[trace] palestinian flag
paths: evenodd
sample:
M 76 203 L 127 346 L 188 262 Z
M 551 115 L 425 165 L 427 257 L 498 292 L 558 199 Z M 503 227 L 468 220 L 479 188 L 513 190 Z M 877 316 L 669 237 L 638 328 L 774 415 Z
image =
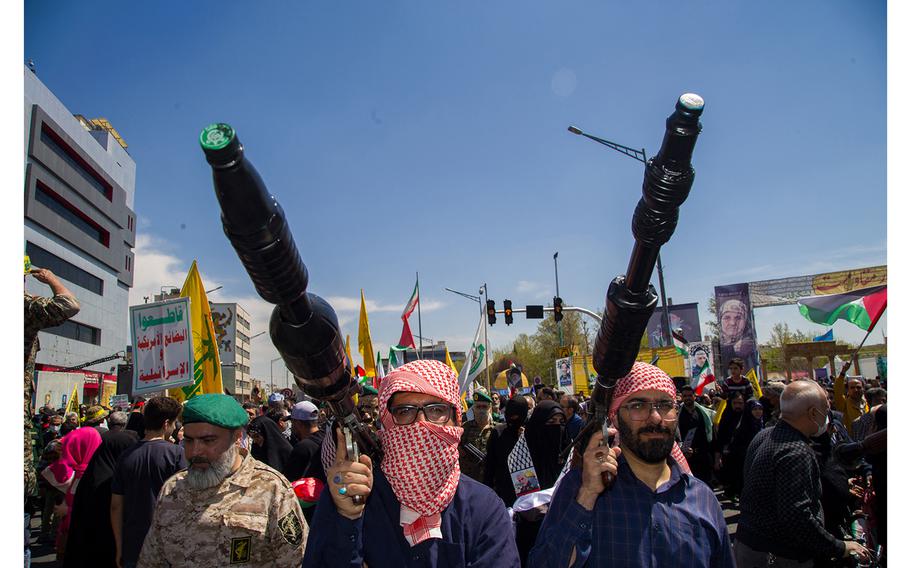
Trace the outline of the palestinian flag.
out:
M 688 345 L 683 336 L 681 330 L 674 330 L 671 332 L 673 344 L 678 354 L 685 358 L 689 357 Z
M 848 321 L 867 331 L 873 328 L 886 308 L 887 302 L 886 286 L 877 286 L 844 293 L 804 298 L 797 302 L 801 314 L 810 321 L 824 325 L 832 325 L 836 320 L 841 319 Z

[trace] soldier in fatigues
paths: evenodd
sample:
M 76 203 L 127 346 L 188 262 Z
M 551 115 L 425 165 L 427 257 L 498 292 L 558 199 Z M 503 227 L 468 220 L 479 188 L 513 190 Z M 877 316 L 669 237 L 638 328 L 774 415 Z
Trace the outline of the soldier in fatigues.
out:
M 237 401 L 225 394 L 198 395 L 187 402 L 183 410 L 184 446 L 189 469 L 179 472 L 166 481 L 160 492 L 153 521 L 142 548 L 138 563 L 140 567 L 163 567 L 192 566 L 200 568 L 237 565 L 254 566 L 300 566 L 307 538 L 307 529 L 302 522 L 302 512 L 289 482 L 277 471 L 249 456 L 241 457 L 237 448 L 242 428 L 248 421 L 248 415 Z
M 478 459 L 477 453 L 486 456 L 487 448 L 487 443 L 494 426 L 492 418 L 492 410 L 493 400 L 483 388 L 476 390 L 473 396 L 473 419 L 464 423 L 463 427 L 464 431 L 460 443 L 459 462 L 462 473 L 479 482 L 483 482 L 484 464 L 482 460 Z M 465 448 L 467 444 L 471 444 L 476 451 L 470 451 Z
M 26 257 L 26 275 L 31 274 L 37 280 L 50 286 L 54 296 L 49 298 L 24 293 L 24 356 L 25 360 L 24 383 L 24 482 L 26 498 L 34 492 L 37 482 L 37 478 L 34 466 L 32 443 L 32 398 L 34 390 L 34 377 L 36 356 L 39 349 L 38 331 L 43 329 L 60 325 L 79 312 L 80 306 L 75 297 L 49 269 L 31 268 Z

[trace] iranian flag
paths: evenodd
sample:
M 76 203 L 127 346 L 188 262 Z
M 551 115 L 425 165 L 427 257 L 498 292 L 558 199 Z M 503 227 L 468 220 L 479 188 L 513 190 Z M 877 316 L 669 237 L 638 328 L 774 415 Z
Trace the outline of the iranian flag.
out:
M 701 372 L 699 376 L 694 379 L 694 391 L 696 395 L 701 396 L 705 388 L 709 385 L 715 382 L 715 377 L 709 366 L 707 364 Z
M 810 321 L 824 325 L 832 325 L 836 320 L 841 319 L 848 321 L 867 331 L 873 328 L 887 307 L 887 286 L 877 286 L 844 293 L 804 298 L 797 302 L 801 314 Z
M 410 347 L 417 349 L 409 324 L 408 318 L 416 308 L 419 302 L 419 291 L 418 284 L 416 282 L 415 287 L 410 298 L 407 303 L 401 316 L 403 327 L 401 335 L 397 346 L 401 348 Z
M 405 307 L 401 317 L 404 320 L 406 320 L 416 308 L 419 301 L 419 291 L 418 286 L 415 282 L 415 287 L 409 300 Z

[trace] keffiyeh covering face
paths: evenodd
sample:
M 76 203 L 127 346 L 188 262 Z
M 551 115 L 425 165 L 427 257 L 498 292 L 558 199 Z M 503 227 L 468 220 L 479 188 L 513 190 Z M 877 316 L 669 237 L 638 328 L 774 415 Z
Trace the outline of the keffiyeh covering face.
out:
M 415 392 L 435 396 L 452 405 L 460 423 L 461 410 L 459 402 L 457 378 L 454 372 L 443 363 L 431 360 L 420 360 L 403 365 L 383 379 L 379 391 L 379 410 L 382 427 L 378 432 L 384 452 L 381 467 L 402 507 L 401 520 L 405 537 L 412 546 L 429 538 L 441 538 L 441 511 L 453 500 L 460 474 L 458 444 L 464 429 L 457 426 L 435 424 L 425 421 L 416 421 L 412 424 L 403 426 L 395 425 L 387 405 L 396 392 Z
M 619 380 L 615 387 L 612 401 L 609 410 L 609 416 L 611 424 L 617 425 L 617 415 L 619 408 L 631 395 L 644 390 L 655 390 L 667 393 L 675 402 L 676 398 L 676 388 L 671 378 L 658 367 L 642 362 L 635 362 L 628 375 Z M 691 473 L 689 466 L 678 445 L 675 441 L 670 455 L 684 472 Z

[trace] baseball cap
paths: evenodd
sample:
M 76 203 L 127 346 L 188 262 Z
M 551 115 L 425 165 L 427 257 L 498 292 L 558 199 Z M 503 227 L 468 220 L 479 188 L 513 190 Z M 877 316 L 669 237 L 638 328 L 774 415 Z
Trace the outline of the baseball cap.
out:
M 284 396 L 280 393 L 272 393 L 268 398 L 269 403 L 270 402 L 280 402 L 284 400 Z
M 319 412 L 316 406 L 311 402 L 305 401 L 294 404 L 290 417 L 293 420 L 310 421 L 314 421 L 318 420 Z

